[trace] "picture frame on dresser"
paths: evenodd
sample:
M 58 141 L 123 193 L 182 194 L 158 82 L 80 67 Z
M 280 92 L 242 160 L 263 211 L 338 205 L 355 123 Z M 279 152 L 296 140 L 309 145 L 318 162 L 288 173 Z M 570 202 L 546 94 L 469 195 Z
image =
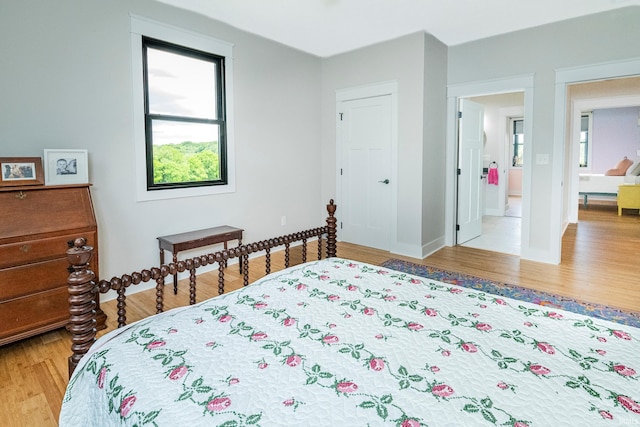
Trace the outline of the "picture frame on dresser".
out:
M 43 185 L 45 180 L 44 176 L 42 160 L 40 157 L 0 157 L 0 187 L 9 187 L 33 185 Z
M 85 184 L 88 183 L 88 151 L 85 149 L 44 149 L 45 178 L 45 185 L 51 185 Z

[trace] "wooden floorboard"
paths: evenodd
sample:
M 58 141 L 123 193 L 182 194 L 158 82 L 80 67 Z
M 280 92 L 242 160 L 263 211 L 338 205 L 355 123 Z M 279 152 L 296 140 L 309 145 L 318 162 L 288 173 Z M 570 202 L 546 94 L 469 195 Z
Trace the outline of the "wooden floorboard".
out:
M 378 265 L 391 257 L 482 277 L 496 281 L 504 282 L 634 311 L 640 311 L 640 266 L 636 259 L 640 247 L 640 218 L 637 211 L 626 211 L 618 217 L 616 205 L 601 205 L 589 203 L 589 209 L 579 208 L 579 224 L 569 225 L 563 237 L 562 262 L 559 266 L 522 260 L 516 256 L 458 246 L 444 248 L 423 260 L 400 256 L 384 251 L 343 243 L 338 244 L 338 256 Z M 67 359 L 70 345 L 68 334 L 63 328 L 49 333 L 0 347 L 0 426 L 56 426 L 62 398 L 67 382 Z M 155 311 L 154 289 L 131 295 L 128 299 L 128 321 L 132 322 Z M 198 301 L 217 295 L 217 272 L 198 277 Z M 166 308 L 185 304 L 188 300 L 188 286 L 181 281 L 179 294 L 174 297 L 167 287 Z M 243 286 L 236 269 L 231 266 L 227 270 L 227 292 Z M 116 323 L 115 301 L 107 301 L 101 305 L 108 316 L 108 328 L 114 328 Z M 251 260 L 252 281 L 261 276 L 263 261 Z M 274 271 L 283 265 L 281 253 L 275 253 L 272 262 Z M 299 254 L 293 254 L 292 265 L 301 262 Z M 309 247 L 309 259 L 315 258 L 316 248 Z

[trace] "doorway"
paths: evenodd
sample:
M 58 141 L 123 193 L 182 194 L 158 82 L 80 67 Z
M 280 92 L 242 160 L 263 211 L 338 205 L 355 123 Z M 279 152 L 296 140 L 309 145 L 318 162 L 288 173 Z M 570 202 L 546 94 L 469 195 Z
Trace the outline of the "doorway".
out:
M 627 83 L 638 78 L 638 69 L 640 69 L 640 59 L 629 60 L 585 66 L 581 68 L 569 68 L 556 71 L 556 92 L 555 103 L 556 119 L 561 126 L 556 126 L 554 133 L 554 140 L 556 149 L 554 155 L 564 156 L 565 160 L 564 164 L 554 165 L 556 179 L 553 181 L 568 183 L 563 190 L 558 200 L 563 200 L 562 211 L 558 212 L 558 224 L 552 224 L 552 236 L 557 234 L 557 241 L 553 242 L 557 257 L 559 261 L 562 248 L 562 230 L 566 229 L 569 222 L 577 222 L 578 198 L 578 157 L 573 152 L 576 148 L 567 135 L 566 130 L 571 128 L 569 121 L 570 113 L 565 118 L 565 112 L 571 107 L 570 103 L 572 100 L 570 91 L 577 85 L 583 83 L 591 83 L 595 84 L 599 81 L 610 81 L 616 83 L 622 82 Z M 620 95 L 627 95 L 631 93 L 629 88 L 624 88 Z M 636 87 L 632 93 L 639 94 L 640 90 Z M 614 97 L 613 90 L 606 94 Z
M 482 161 L 484 179 L 481 186 L 481 233 L 476 237 L 465 242 L 459 240 L 458 243 L 462 246 L 511 254 L 519 256 L 521 251 L 522 201 L 523 149 L 524 139 L 524 91 L 511 92 L 470 97 L 468 99 L 481 105 L 484 111 L 484 135 Z M 521 120 L 516 128 L 517 134 L 514 141 L 514 123 L 517 119 Z M 514 157 L 519 157 L 518 165 L 513 164 Z M 489 180 L 489 171 L 493 176 Z
M 618 115 L 610 116 L 618 109 L 638 108 L 640 104 L 640 76 L 576 83 L 567 85 L 567 101 L 570 113 L 566 123 L 569 129 L 568 156 L 571 160 L 569 171 L 574 190 L 569 198 L 571 203 L 568 210 L 569 222 L 577 223 L 580 203 L 583 199 L 578 194 L 580 175 L 586 180 L 592 174 L 603 174 L 625 155 L 633 161 L 640 157 L 640 139 L 638 135 L 639 129 L 636 120 L 640 120 L 640 116 L 634 111 L 631 118 Z M 586 112 L 589 120 L 598 124 L 589 136 L 590 142 L 586 148 L 587 152 L 586 161 L 580 159 L 586 147 L 581 147 L 581 121 Z M 608 119 L 602 118 L 604 114 L 610 115 Z M 588 200 L 596 200 L 596 197 Z

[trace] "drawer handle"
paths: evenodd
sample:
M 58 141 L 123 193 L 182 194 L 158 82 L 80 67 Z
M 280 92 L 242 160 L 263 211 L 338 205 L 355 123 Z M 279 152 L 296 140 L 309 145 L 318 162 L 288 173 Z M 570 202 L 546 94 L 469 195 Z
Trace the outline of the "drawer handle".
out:
M 27 197 L 27 193 L 22 192 L 24 191 L 19 191 L 15 196 L 16 199 L 22 200 L 26 198 Z
M 25 244 L 20 247 L 20 250 L 25 253 L 26 253 L 31 249 L 31 245 Z

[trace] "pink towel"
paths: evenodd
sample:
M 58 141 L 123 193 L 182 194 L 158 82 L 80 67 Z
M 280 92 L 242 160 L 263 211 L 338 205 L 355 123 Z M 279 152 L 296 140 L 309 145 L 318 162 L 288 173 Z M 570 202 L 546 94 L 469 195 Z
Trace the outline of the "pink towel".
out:
M 496 168 L 491 168 L 490 166 L 488 173 L 488 184 L 498 185 L 498 169 Z

